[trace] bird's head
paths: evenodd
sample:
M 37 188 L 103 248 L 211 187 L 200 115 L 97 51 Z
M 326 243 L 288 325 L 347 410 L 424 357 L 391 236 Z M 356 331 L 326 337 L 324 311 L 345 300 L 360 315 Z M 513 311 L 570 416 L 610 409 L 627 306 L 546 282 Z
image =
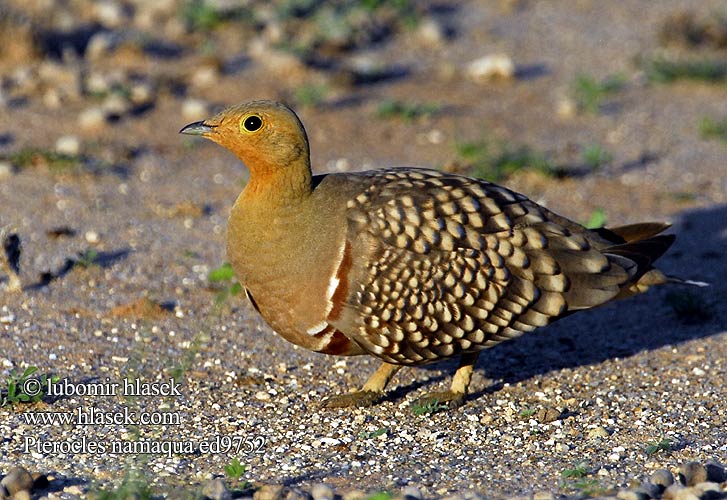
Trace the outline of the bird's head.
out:
M 301 168 L 310 169 L 308 140 L 303 125 L 295 113 L 285 105 L 270 101 L 253 101 L 228 108 L 209 119 L 189 124 L 181 129 L 180 133 L 205 137 L 228 149 L 241 159 L 250 171 L 252 177 L 257 176 L 279 175 L 292 168 Z

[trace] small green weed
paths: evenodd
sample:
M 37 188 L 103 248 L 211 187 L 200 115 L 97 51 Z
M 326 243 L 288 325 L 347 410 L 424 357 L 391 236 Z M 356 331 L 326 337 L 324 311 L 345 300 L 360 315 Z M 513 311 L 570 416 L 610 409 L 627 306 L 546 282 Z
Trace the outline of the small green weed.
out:
M 582 153 L 582 160 L 586 167 L 590 169 L 595 170 L 613 161 L 613 156 L 608 151 L 598 144 L 592 144 L 585 148 Z
M 139 500 L 152 500 L 152 492 L 149 479 L 139 470 L 135 468 L 129 468 L 126 471 L 119 486 L 115 488 L 105 489 L 101 488 L 94 492 L 93 496 L 94 500 L 126 500 L 130 499 Z
M 78 166 L 82 163 L 83 159 L 77 156 L 69 155 L 56 152 L 48 149 L 29 147 L 8 155 L 0 156 L 0 159 L 7 161 L 14 165 L 15 167 L 20 169 L 32 167 L 46 167 L 55 171 L 64 171 Z
M 599 81 L 588 75 L 579 75 L 572 85 L 572 91 L 578 108 L 587 112 L 594 113 L 598 113 L 602 107 L 604 99 L 622 90 L 625 85 L 625 79 L 623 75 L 618 74 L 609 76 L 604 79 Z
M 79 254 L 75 261 L 75 265 L 77 265 L 87 269 L 95 265 L 99 265 L 99 256 L 97 251 L 93 249 L 87 249 L 87 250 Z
M 641 63 L 645 68 L 648 80 L 657 83 L 671 83 L 678 80 L 696 80 L 711 83 L 721 83 L 727 81 L 727 61 L 706 59 L 700 60 L 694 60 L 674 61 L 661 58 L 659 58 Z
M 242 476 L 246 471 L 247 467 L 240 462 L 238 458 L 233 458 L 224 468 L 226 476 L 236 483 L 235 491 L 237 492 L 250 489 L 252 485 L 249 481 L 240 481 Z
M 701 136 L 706 139 L 710 139 L 714 138 L 722 141 L 727 142 L 727 117 L 725 117 L 721 120 L 716 120 L 705 116 L 700 122 L 699 127 L 699 131 Z
M 235 280 L 234 272 L 230 263 L 224 263 L 219 267 L 210 271 L 207 279 L 212 283 L 219 284 L 223 286 L 216 296 L 215 301 L 218 305 L 222 303 L 232 296 L 239 294 L 242 290 L 241 284 Z
M 597 229 L 601 228 L 605 226 L 607 221 L 607 217 L 604 209 L 599 207 L 594 210 L 591 214 L 588 220 L 583 224 L 585 228 L 592 229 Z
M 531 417 L 537 413 L 537 409 L 533 408 L 526 408 L 522 410 L 519 413 L 520 416 L 527 419 Z
M 237 480 L 244 474 L 246 470 L 246 466 L 240 463 L 239 458 L 234 458 L 224 467 L 225 473 L 230 479 Z
M 494 150 L 485 140 L 455 144 L 456 152 L 462 162 L 466 164 L 473 176 L 495 182 L 501 181 L 516 172 L 526 169 L 530 169 L 547 176 L 555 175 L 557 169 L 544 155 L 526 146 L 513 146 L 505 145 Z
M 672 309 L 678 319 L 686 324 L 699 324 L 704 323 L 710 320 L 712 316 L 712 311 L 710 306 L 702 297 L 689 290 L 671 291 L 665 296 L 665 301 Z
M 590 471 L 587 462 L 582 461 L 575 464 L 573 468 L 570 469 L 566 469 L 561 472 L 561 478 L 566 479 L 580 479 L 586 477 Z
M 331 89 L 327 85 L 321 84 L 307 84 L 295 89 L 294 94 L 294 98 L 297 104 L 304 107 L 315 107 L 321 105 L 325 100 Z
M 0 390 L 0 407 L 10 405 L 21 403 L 36 403 L 42 400 L 45 395 L 48 381 L 55 383 L 59 381 L 61 377 L 44 374 L 37 377 L 32 376 L 38 372 L 38 368 L 34 366 L 30 366 L 20 373 L 15 370 L 11 371 L 5 382 L 4 389 Z
M 377 117 L 387 119 L 397 118 L 409 123 L 422 118 L 429 118 L 441 111 L 441 105 L 434 103 L 405 101 L 393 99 L 387 99 L 379 104 L 376 113 Z
M 604 487 L 600 484 L 598 480 L 594 478 L 585 478 L 578 481 L 572 482 L 569 487 L 579 491 L 580 493 L 588 497 L 601 496 L 606 491 Z
M 364 432 L 359 433 L 359 437 L 363 438 L 364 439 L 372 439 L 385 434 L 387 433 L 388 429 L 384 427 L 383 427 L 374 431 L 368 432 L 364 431 Z
M 192 30 L 197 31 L 207 32 L 211 31 L 222 23 L 224 18 L 216 8 L 203 0 L 192 0 L 184 4 L 181 12 L 184 23 Z
M 673 449 L 674 444 L 669 438 L 665 438 L 658 441 L 654 441 L 649 443 L 644 449 L 645 452 L 648 457 L 652 457 L 658 453 L 663 452 L 670 453 Z
M 432 415 L 448 409 L 448 405 L 444 403 L 441 403 L 436 399 L 421 402 L 417 402 L 411 405 L 412 412 L 418 416 Z
M 606 491 L 600 484 L 597 479 L 586 477 L 592 472 L 585 461 L 580 461 L 571 469 L 566 469 L 561 472 L 560 485 L 560 489 L 567 489 L 576 490 L 586 496 L 597 496 L 602 494 Z
M 373 493 L 367 496 L 364 500 L 391 500 L 394 498 L 392 494 L 388 492 L 384 491 L 380 491 L 380 492 Z

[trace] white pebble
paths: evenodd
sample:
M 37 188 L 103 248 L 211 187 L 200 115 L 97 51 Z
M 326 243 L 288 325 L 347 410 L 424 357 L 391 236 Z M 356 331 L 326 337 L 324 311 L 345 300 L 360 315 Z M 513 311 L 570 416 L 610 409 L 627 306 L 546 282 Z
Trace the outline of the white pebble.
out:
M 0 161 L 0 180 L 2 180 L 9 177 L 12 173 L 12 165 L 9 163 L 4 161 Z
M 205 101 L 198 99 L 191 98 L 185 100 L 182 105 L 181 114 L 184 119 L 192 121 L 207 118 L 209 114 L 209 109 L 208 105 Z
M 63 137 L 58 138 L 55 144 L 55 151 L 58 153 L 71 156 L 77 156 L 80 151 L 81 145 L 80 141 L 78 137 L 73 135 L 61 136 Z
M 99 239 L 99 235 L 96 231 L 90 230 L 85 233 L 85 238 L 88 243 L 95 244 L 99 242 L 100 238 Z
M 106 121 L 106 114 L 101 108 L 93 107 L 94 108 L 89 108 L 79 113 L 78 118 L 79 127 L 87 131 L 92 131 L 97 130 L 104 126 Z
M 472 61 L 468 64 L 466 72 L 468 77 L 472 80 L 478 83 L 484 83 L 496 78 L 511 79 L 515 73 L 515 66 L 511 58 L 504 54 L 492 54 Z

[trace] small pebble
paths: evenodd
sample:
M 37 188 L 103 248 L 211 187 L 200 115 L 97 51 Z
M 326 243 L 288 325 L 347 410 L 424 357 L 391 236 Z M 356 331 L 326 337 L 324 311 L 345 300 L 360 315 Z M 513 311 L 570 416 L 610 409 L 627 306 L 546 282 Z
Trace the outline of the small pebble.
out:
M 693 486 L 699 483 L 707 481 L 707 470 L 703 465 L 697 462 L 689 462 L 682 465 L 679 470 L 679 478 L 682 483 L 687 486 Z
M 209 109 L 208 105 L 204 100 L 190 98 L 185 100 L 182 104 L 181 114 L 184 119 L 192 121 L 207 118 L 209 114 Z
M 643 482 L 637 490 L 642 491 L 650 498 L 658 498 L 662 492 L 662 488 L 660 486 L 653 484 L 649 482 Z
M 0 161 L 0 180 L 6 179 L 12 175 L 12 165 L 9 163 L 4 161 Z
M 648 500 L 649 496 L 646 492 L 637 490 L 622 490 L 618 492 L 617 497 L 622 500 Z
M 409 485 L 404 487 L 401 493 L 404 500 L 422 500 L 422 494 L 418 487 L 413 486 Z
M 609 437 L 609 434 L 607 430 L 603 427 L 599 426 L 589 430 L 587 434 L 588 439 L 605 438 Z
M 286 500 L 311 500 L 311 495 L 304 491 L 298 488 L 293 487 L 284 490 L 283 499 Z
M 80 153 L 81 145 L 80 141 L 78 137 L 74 135 L 66 135 L 68 136 L 63 136 L 57 139 L 55 145 L 55 151 L 58 153 L 70 156 L 76 156 Z
M 445 38 L 445 31 L 439 22 L 431 18 L 425 18 L 418 24 L 416 34 L 420 42 L 424 45 L 430 47 L 437 47 L 441 45 Z
M 534 492 L 533 496 L 533 500 L 555 500 L 555 496 L 552 492 L 546 491 L 537 491 L 539 492 Z
M 202 486 L 201 493 L 206 498 L 213 500 L 229 500 L 233 497 L 222 479 L 216 478 L 205 481 Z
M 105 27 L 110 28 L 116 28 L 125 22 L 125 14 L 123 9 L 123 5 L 119 2 L 108 0 L 103 0 L 93 4 L 94 6 L 94 13 L 99 22 Z
M 720 483 L 727 481 L 727 470 L 724 466 L 719 463 L 715 461 L 709 460 L 705 465 L 706 470 L 707 474 L 707 481 L 713 482 Z
M 314 500 L 333 500 L 335 494 L 331 487 L 325 484 L 321 483 L 317 483 L 312 486 L 311 490 L 311 494 Z
M 31 500 L 31 495 L 29 491 L 27 490 L 21 490 L 23 491 L 19 491 L 13 495 L 12 496 L 12 500 Z
M 549 423 L 558 420 L 561 414 L 561 410 L 551 407 L 545 408 L 540 408 L 535 415 L 535 419 L 540 423 Z
M 25 468 L 17 466 L 10 469 L 6 476 L 0 482 L 6 489 L 10 496 L 14 495 L 20 491 L 31 491 L 33 484 L 33 479 L 30 473 Z
M 253 495 L 253 500 L 282 500 L 283 496 L 283 491 L 284 487 L 281 485 L 264 485 L 257 490 Z
M 95 231 L 91 230 L 87 231 L 86 230 L 85 236 L 84 234 L 85 239 L 88 243 L 95 244 L 97 244 L 100 240 L 99 234 Z
M 89 61 L 97 61 L 107 56 L 113 46 L 113 36 L 107 32 L 100 31 L 91 36 L 86 47 L 85 56 Z
M 103 109 L 96 107 L 91 107 L 78 114 L 78 121 L 80 128 L 86 131 L 97 131 L 103 127 L 106 123 L 106 114 Z
M 63 492 L 71 495 L 80 496 L 83 494 L 83 490 L 77 485 L 71 485 L 63 488 Z
M 467 76 L 473 81 L 477 83 L 485 83 L 495 79 L 510 79 L 514 77 L 515 73 L 515 66 L 511 58 L 504 54 L 488 55 L 472 61 L 467 65 L 466 72 Z
M 662 491 L 670 486 L 674 484 L 674 478 L 671 472 L 667 469 L 656 469 L 651 475 L 651 483 L 660 487 Z
M 698 483 L 694 487 L 699 490 L 703 492 L 723 492 L 719 483 L 707 481 L 707 482 Z

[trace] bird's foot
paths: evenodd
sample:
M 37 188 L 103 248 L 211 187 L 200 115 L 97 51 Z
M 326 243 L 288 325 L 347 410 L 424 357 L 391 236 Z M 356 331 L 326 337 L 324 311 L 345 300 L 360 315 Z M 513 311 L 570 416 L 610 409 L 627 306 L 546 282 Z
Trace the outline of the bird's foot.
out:
M 429 393 L 416 400 L 412 405 L 417 410 L 421 409 L 422 413 L 435 413 L 447 409 L 453 410 L 463 405 L 467 394 L 463 393 L 450 391 L 443 391 Z
M 383 397 L 383 392 L 361 390 L 350 393 L 335 395 L 329 397 L 322 402 L 322 407 L 327 408 L 367 407 L 377 404 Z

